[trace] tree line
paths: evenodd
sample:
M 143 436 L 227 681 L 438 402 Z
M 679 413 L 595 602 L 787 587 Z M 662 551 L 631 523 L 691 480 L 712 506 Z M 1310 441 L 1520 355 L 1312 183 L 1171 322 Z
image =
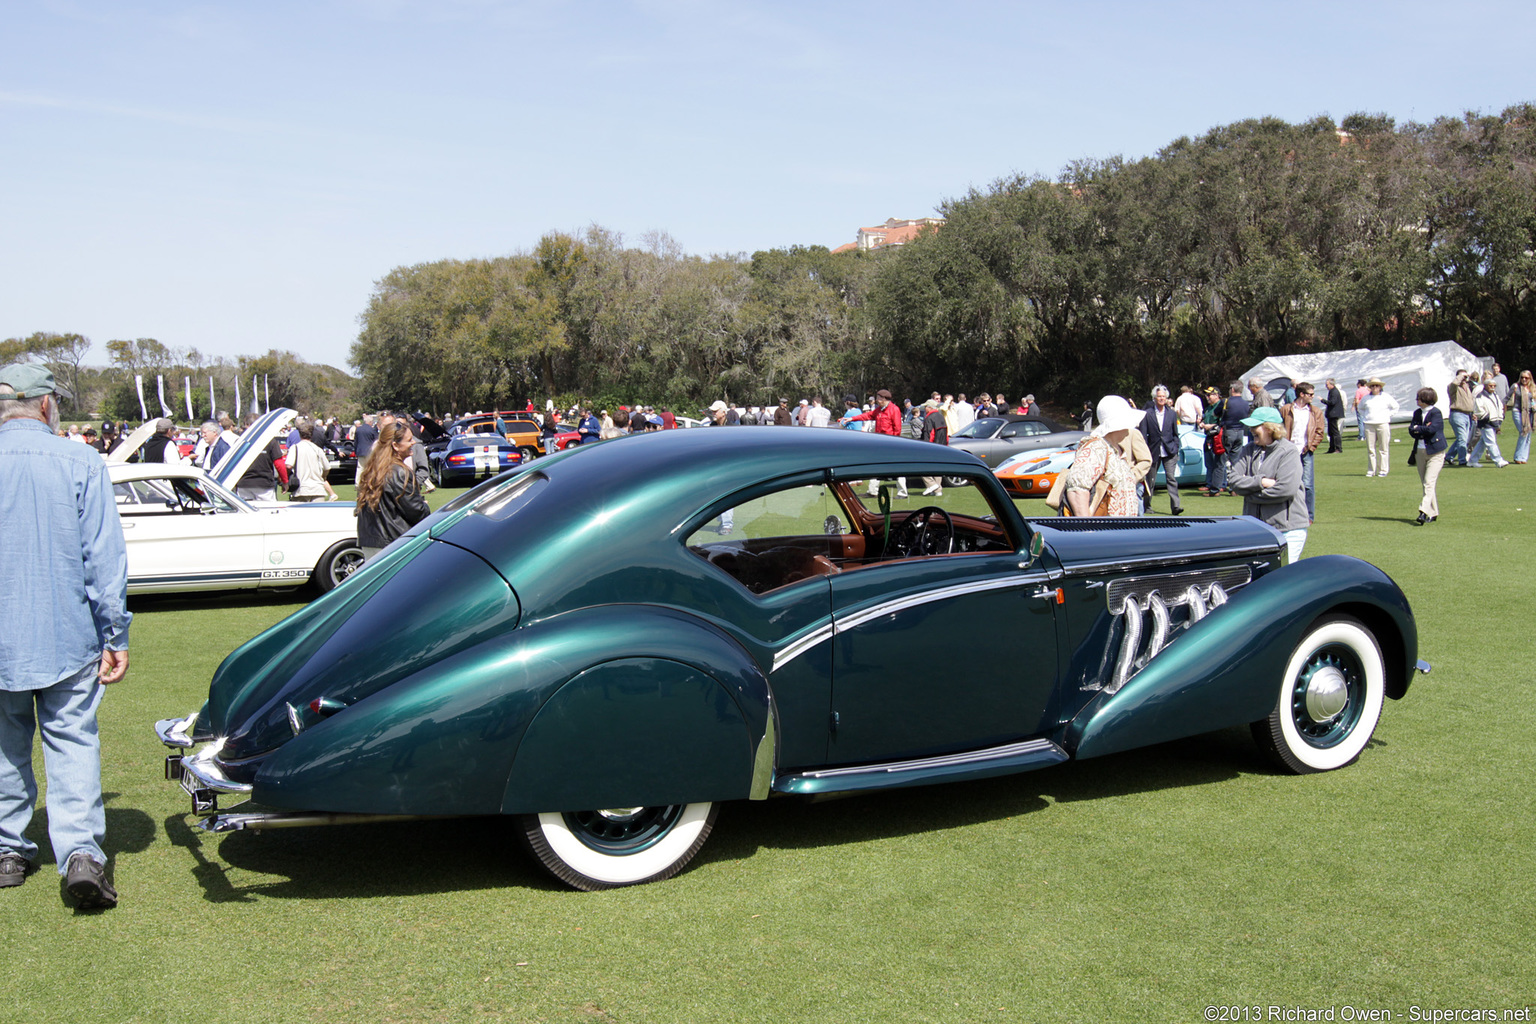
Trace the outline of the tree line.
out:
M 1536 106 L 1523 106 L 1397 126 L 1388 116 L 1363 114 L 1291 124 L 1275 118 L 1245 120 L 1173 142 L 1151 157 L 1074 162 L 1055 179 L 1013 177 L 940 204 L 946 224 L 897 249 L 835 253 L 817 245 L 705 258 L 686 254 L 666 235 L 652 234 L 633 247 L 608 230 L 547 234 L 532 251 L 489 260 L 447 260 L 396 269 L 377 283 L 351 354 L 366 401 L 382 405 L 425 403 L 444 409 L 481 407 L 546 396 L 608 404 L 644 399 L 682 407 L 723 396 L 746 404 L 891 387 L 899 395 L 932 390 L 1034 392 L 1066 404 L 1111 391 L 1140 393 L 1148 384 L 1224 380 L 1269 355 L 1450 340 L 1513 365 L 1531 365 L 1536 350 Z
M 315 411 L 350 410 L 356 402 L 351 393 L 356 381 L 338 368 L 308 363 L 292 352 L 273 350 L 261 356 L 207 358 L 197 348 L 175 349 L 152 338 L 116 339 L 105 342 L 106 367 L 85 362 L 94 348 L 90 339 L 78 333 L 35 332 L 28 337 L 0 340 L 0 366 L 16 362 L 39 362 L 47 365 L 72 397 L 59 403 L 62 421 L 80 421 L 99 417 L 114 421 L 138 422 L 142 415 L 135 377 L 144 378 L 144 410 L 152 417 L 160 414 L 158 378 L 164 379 L 166 404 L 177 421 L 186 421 L 187 400 L 186 381 L 191 379 L 193 420 L 212 418 L 216 412 L 235 413 L 237 386 L 241 397 L 240 408 L 247 413 L 253 408 L 253 381 L 260 381 L 260 408 L 283 406 Z

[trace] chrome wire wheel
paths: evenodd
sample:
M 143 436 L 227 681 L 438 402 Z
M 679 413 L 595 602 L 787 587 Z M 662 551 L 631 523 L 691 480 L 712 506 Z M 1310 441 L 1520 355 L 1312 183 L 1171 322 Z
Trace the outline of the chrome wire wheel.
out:
M 1384 660 L 1374 635 L 1359 620 L 1343 615 L 1321 619 L 1301 640 L 1285 666 L 1275 708 L 1266 720 L 1252 724 L 1256 741 L 1285 769 L 1298 774 L 1337 769 L 1355 760 L 1369 742 L 1379 719 L 1385 692 Z

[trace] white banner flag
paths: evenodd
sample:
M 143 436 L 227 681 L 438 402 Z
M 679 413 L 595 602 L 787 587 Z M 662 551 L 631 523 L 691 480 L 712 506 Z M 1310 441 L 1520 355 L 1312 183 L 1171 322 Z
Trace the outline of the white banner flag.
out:
M 189 375 L 184 377 L 186 396 L 186 404 L 189 421 L 195 421 L 196 417 L 193 409 L 192 394 Z
M 215 418 L 217 417 L 217 405 L 214 388 L 214 383 L 213 376 L 209 375 L 209 382 L 210 409 L 213 413 Z
M 241 417 L 241 396 L 240 381 L 238 376 L 234 378 L 235 400 L 235 416 L 238 421 Z
M 253 411 L 259 415 L 262 412 L 260 398 L 260 392 L 257 385 L 257 377 L 253 372 L 252 385 L 252 395 Z
M 142 375 L 135 374 L 135 378 L 137 393 L 141 408 L 141 418 L 144 422 L 148 420 L 147 409 L 144 393 L 143 379 Z
M 263 380 L 265 396 L 265 404 L 268 411 L 271 409 L 270 398 L 270 389 L 268 376 L 264 374 L 263 376 Z
M 165 402 L 163 375 L 157 375 L 157 386 L 158 398 L 162 417 L 169 418 L 172 416 L 172 411 Z

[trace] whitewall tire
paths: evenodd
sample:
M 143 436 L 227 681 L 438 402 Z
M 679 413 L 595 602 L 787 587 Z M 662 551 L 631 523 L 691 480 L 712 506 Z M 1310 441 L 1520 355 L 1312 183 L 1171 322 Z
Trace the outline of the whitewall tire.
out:
M 1385 666 L 1380 647 L 1372 633 L 1359 620 L 1341 615 L 1320 620 L 1303 638 L 1287 662 L 1281 680 L 1275 708 L 1268 718 L 1251 726 L 1257 742 L 1286 770 L 1300 774 L 1333 770 L 1353 762 L 1369 743 L 1380 717 L 1385 693 Z
M 659 807 L 622 808 L 570 813 L 553 812 L 521 816 L 521 837 L 528 849 L 546 870 L 571 886 L 588 891 L 658 881 L 675 875 L 695 856 L 712 829 L 720 805 L 709 802 Z

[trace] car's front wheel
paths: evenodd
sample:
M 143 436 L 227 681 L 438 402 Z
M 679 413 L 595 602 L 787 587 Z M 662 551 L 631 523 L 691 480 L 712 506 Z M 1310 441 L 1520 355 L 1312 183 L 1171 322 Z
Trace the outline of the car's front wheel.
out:
M 1366 747 L 1380 718 L 1385 690 L 1384 660 L 1375 637 L 1361 622 L 1346 615 L 1322 619 L 1304 636 L 1285 666 L 1275 707 L 1267 719 L 1251 724 L 1256 742 L 1286 770 L 1300 774 L 1333 770 L 1352 762 Z
M 701 802 L 682 805 L 616 808 L 578 812 L 532 814 L 520 816 L 521 837 L 528 849 L 547 871 L 576 889 L 592 891 L 671 878 L 690 862 L 709 835 L 720 807 L 717 803 Z
M 363 551 L 354 538 L 334 545 L 325 552 L 317 565 L 312 578 L 321 594 L 333 589 L 363 565 L 364 561 Z

